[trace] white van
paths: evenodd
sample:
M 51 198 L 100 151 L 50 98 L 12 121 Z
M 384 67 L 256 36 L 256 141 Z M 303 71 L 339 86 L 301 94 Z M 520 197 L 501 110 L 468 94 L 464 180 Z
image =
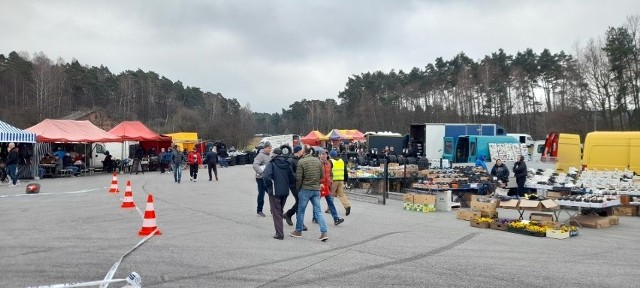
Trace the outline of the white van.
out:
M 106 156 L 106 152 L 109 151 L 109 153 L 112 157 L 113 160 L 122 160 L 125 154 L 128 159 L 128 146 L 126 146 L 122 143 L 116 142 L 111 142 L 107 143 L 95 143 L 91 144 L 91 148 L 90 159 L 89 167 L 98 169 L 102 169 L 104 160 Z
M 534 146 L 535 142 L 531 136 L 532 135 L 527 134 L 511 133 L 507 133 L 507 137 L 508 136 L 514 137 L 517 141 L 518 139 L 519 143 L 526 144 L 526 146 L 530 148 Z

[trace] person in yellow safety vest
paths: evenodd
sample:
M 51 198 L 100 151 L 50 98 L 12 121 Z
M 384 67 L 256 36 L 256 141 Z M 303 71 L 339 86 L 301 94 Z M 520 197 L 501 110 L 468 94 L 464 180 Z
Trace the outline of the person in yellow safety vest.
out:
M 338 157 L 337 151 L 333 150 L 330 153 L 332 168 L 332 176 L 333 184 L 332 182 L 331 192 L 333 196 L 339 198 L 342 204 L 345 209 L 345 215 L 350 216 L 351 205 L 348 198 L 344 192 L 345 183 L 348 179 L 348 174 L 347 167 L 342 159 Z

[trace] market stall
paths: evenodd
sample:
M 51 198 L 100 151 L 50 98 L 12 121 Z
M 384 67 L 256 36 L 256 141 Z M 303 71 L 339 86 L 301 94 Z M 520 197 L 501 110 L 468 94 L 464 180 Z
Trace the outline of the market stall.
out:
M 45 153 L 52 154 L 51 143 L 70 143 L 83 144 L 101 142 L 122 142 L 121 137 L 112 134 L 105 131 L 94 125 L 89 121 L 63 120 L 45 119 L 39 123 L 25 130 L 36 134 L 36 139 L 39 143 L 46 143 L 49 145 L 40 145 L 39 149 L 36 149 L 35 158 L 39 161 Z M 90 151 L 86 151 L 86 144 L 84 155 L 91 155 Z M 57 166 L 61 166 L 60 162 Z M 60 168 L 58 171 L 62 171 Z
M 19 129 L 5 122 L 0 121 L 0 140 L 2 157 L 6 157 L 5 153 L 9 153 L 6 150 L 6 144 L 14 142 L 19 149 L 20 159 L 17 169 L 18 178 L 31 178 L 35 175 L 38 175 L 38 170 L 37 161 L 33 161 L 32 157 L 34 156 L 34 145 L 36 141 L 36 135 L 31 132 Z M 4 161 L 0 172 L 1 173 L 5 173 Z

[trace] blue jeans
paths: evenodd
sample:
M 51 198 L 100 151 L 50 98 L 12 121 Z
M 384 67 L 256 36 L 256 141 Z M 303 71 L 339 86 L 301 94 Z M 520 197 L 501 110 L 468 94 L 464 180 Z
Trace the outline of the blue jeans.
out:
M 266 186 L 262 178 L 256 178 L 258 192 L 257 201 L 257 213 L 263 212 L 264 200 L 266 192 Z
M 7 171 L 8 175 L 12 181 L 12 183 L 14 186 L 17 182 L 17 165 L 13 164 L 9 165 L 7 165 Z
M 228 167 L 226 158 L 220 157 L 219 158 L 219 162 L 221 167 Z
M 299 199 L 298 210 L 297 212 L 296 231 L 301 233 L 303 229 L 304 215 L 308 202 L 311 201 L 313 208 L 313 214 L 315 219 L 317 220 L 320 227 L 320 233 L 327 233 L 327 228 L 325 220 L 322 214 L 320 202 L 320 190 L 309 190 L 301 189 L 298 195 Z
M 182 170 L 179 164 L 175 164 L 174 162 L 173 166 L 174 174 L 174 178 L 175 182 L 179 182 L 181 180 Z
M 339 218 L 339 214 L 338 216 L 337 210 L 334 204 L 334 197 L 331 195 L 324 197 L 326 201 L 330 212 L 335 223 Z M 313 219 L 317 221 L 314 214 L 314 218 Z

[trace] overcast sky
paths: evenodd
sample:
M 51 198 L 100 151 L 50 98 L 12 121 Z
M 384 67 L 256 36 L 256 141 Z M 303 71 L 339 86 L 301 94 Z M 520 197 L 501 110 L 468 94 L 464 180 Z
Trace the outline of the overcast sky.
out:
M 254 112 L 279 112 L 297 100 L 337 98 L 337 94 L 344 89 L 349 75 L 372 71 L 409 70 L 413 67 L 423 68 L 437 57 L 451 58 L 461 51 L 476 60 L 501 48 L 511 55 L 530 47 L 538 53 L 547 47 L 554 53 L 563 50 L 571 53 L 575 43 L 602 36 L 608 26 L 622 26 L 627 16 L 640 13 L 640 0 L 619 1 L 583 0 L 561 1 L 378 1 L 371 0 L 277 1 L 260 0 L 248 1 L 64 1 L 18 1 L 0 0 L 0 54 L 7 54 L 12 51 L 43 52 L 55 61 L 59 57 L 68 62 L 74 58 L 84 65 L 96 66 L 104 65 L 117 74 L 125 70 L 153 71 L 174 81 L 181 80 L 185 86 L 201 87 L 202 91 L 220 92 L 227 98 L 236 98 L 243 105 L 249 103 Z

